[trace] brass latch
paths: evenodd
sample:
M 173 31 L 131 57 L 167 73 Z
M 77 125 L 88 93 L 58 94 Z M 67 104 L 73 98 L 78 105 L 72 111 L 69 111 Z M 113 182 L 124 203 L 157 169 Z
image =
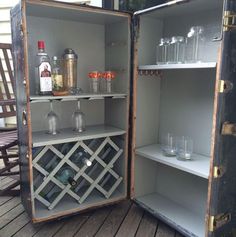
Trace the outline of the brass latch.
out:
M 216 216 L 210 216 L 209 223 L 209 231 L 212 232 L 226 224 L 231 221 L 231 214 L 227 213 L 228 214 L 220 214 Z
M 219 83 L 219 93 L 227 93 L 231 90 L 233 89 L 233 83 L 227 80 L 220 80 Z
M 228 122 L 224 122 L 222 126 L 222 130 L 221 134 L 224 135 L 229 135 L 236 136 L 236 124 L 233 124 Z
M 223 22 L 223 31 L 227 31 L 231 30 L 236 29 L 236 13 L 234 12 L 229 11 L 225 11 L 224 13 Z
M 215 177 L 213 178 L 220 178 L 224 175 L 225 171 L 225 168 L 221 166 L 215 166 L 214 169 L 213 173 L 214 172 L 213 176 Z

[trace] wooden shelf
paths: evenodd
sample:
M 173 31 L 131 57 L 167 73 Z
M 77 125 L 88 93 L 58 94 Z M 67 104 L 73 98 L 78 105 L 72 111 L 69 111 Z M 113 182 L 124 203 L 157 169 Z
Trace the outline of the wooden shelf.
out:
M 193 154 L 192 160 L 188 161 L 180 161 L 175 158 L 177 157 L 167 157 L 162 154 L 161 148 L 159 144 L 153 144 L 136 149 L 136 154 L 137 154 L 144 157 L 158 162 L 172 167 L 198 176 L 203 178 L 208 179 L 209 175 L 210 163 L 210 157 L 203 156 L 198 154 Z
M 122 99 L 127 97 L 127 95 L 123 93 L 106 93 L 98 94 L 84 93 L 82 94 L 76 95 L 58 96 L 31 96 L 30 99 L 31 103 L 42 102 L 47 102 L 51 100 L 70 101 L 76 100 L 79 99 L 98 100 L 107 98 L 118 99 Z
M 210 68 L 216 68 L 217 64 L 216 62 L 203 62 L 201 63 L 194 63 L 176 64 L 172 64 L 154 65 L 141 65 L 139 66 L 139 70 L 160 70 L 177 69 L 193 69 Z
M 135 198 L 135 201 L 141 205 L 149 209 L 153 214 L 157 216 L 161 219 L 168 222 L 168 224 L 175 227 L 177 226 L 181 227 L 181 231 L 184 232 L 183 234 L 194 236 L 203 237 L 204 235 L 205 225 L 204 216 L 200 216 L 196 213 L 163 196 L 157 193 L 150 194 Z
M 81 133 L 78 133 L 74 132 L 72 128 L 63 129 L 56 135 L 50 135 L 45 132 L 47 131 L 33 132 L 33 147 L 37 147 L 41 146 L 57 144 L 66 143 L 83 140 L 94 139 L 98 138 L 115 136 L 122 135 L 126 133 L 126 131 L 121 129 L 109 126 L 102 125 L 99 125 L 95 126 L 87 126 L 85 131 Z

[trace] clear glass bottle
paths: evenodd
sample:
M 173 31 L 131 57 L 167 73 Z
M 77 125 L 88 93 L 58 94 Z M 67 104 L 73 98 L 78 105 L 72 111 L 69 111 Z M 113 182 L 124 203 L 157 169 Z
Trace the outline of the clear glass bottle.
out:
M 159 64 L 163 64 L 167 63 L 167 57 L 170 43 L 170 39 L 168 38 L 161 38 L 158 46 L 157 47 L 157 53 L 156 58 L 157 56 L 157 62 L 155 63 Z
M 170 51 L 168 61 L 168 63 L 182 63 L 184 62 L 186 42 L 184 37 L 180 36 L 173 36 L 171 39 L 170 47 Z
M 36 56 L 35 69 L 35 80 L 36 86 L 35 84 L 36 90 L 36 94 L 39 95 L 48 95 L 52 94 L 52 86 L 51 69 L 50 60 L 48 55 L 45 51 L 45 45 L 44 41 L 38 41 L 38 52 Z
M 199 53 L 200 51 L 201 42 L 203 41 L 203 37 L 204 29 L 202 26 L 194 26 L 192 27 L 191 27 L 189 32 L 187 36 L 187 62 L 194 63 L 200 62 L 201 61 Z
M 52 74 L 53 90 L 52 88 L 53 94 L 61 93 L 59 92 L 64 92 L 65 90 L 64 88 L 63 73 L 61 65 L 61 61 L 57 56 L 53 56 L 52 61 Z

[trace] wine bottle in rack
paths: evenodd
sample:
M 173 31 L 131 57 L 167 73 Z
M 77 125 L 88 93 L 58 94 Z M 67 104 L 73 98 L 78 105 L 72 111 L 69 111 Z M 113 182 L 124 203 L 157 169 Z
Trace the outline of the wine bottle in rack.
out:
M 71 186 L 75 186 L 76 184 L 76 180 L 75 182 L 74 177 L 76 173 L 74 169 L 69 166 L 64 166 L 66 167 L 62 167 L 58 172 L 56 176 L 56 178 L 60 181 L 65 185 L 70 184 Z

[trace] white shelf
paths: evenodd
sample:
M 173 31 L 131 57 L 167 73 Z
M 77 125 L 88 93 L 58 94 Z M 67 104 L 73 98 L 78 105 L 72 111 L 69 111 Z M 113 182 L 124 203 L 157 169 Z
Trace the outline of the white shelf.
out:
M 216 62 L 203 62 L 201 63 L 187 63 L 181 64 L 183 63 L 177 64 L 172 64 L 154 65 L 141 65 L 139 66 L 139 70 L 154 70 L 177 69 L 192 69 L 209 68 L 216 68 L 217 64 Z
M 210 157 L 203 156 L 198 154 L 193 154 L 192 159 L 193 160 L 187 161 L 180 161 L 175 158 L 177 157 L 167 157 L 162 154 L 161 148 L 159 144 L 153 144 L 136 149 L 136 154 L 158 162 L 172 167 L 192 174 L 199 176 L 203 178 L 208 179 L 209 175 L 210 163 Z
M 191 236 L 204 237 L 205 224 L 204 217 L 186 208 L 161 195 L 157 193 L 150 194 L 135 198 L 136 202 L 143 206 L 147 208 L 154 214 L 165 221 L 166 221 L 171 225 L 176 227 L 177 226 L 183 230 L 187 236 Z
M 56 135 L 48 135 L 46 131 L 34 132 L 33 133 L 33 147 L 37 147 L 41 146 L 57 144 L 66 143 L 77 141 L 107 137 L 122 135 L 126 133 L 126 131 L 121 129 L 109 126 L 102 125 L 99 125 L 95 126 L 87 126 L 85 131 L 81 133 L 78 133 L 74 132 L 72 128 L 63 129 Z
M 79 99 L 97 100 L 102 99 L 108 98 L 117 99 L 122 99 L 127 97 L 127 95 L 123 93 L 107 93 L 97 94 L 85 93 L 81 93 L 83 94 L 76 95 L 58 96 L 30 96 L 31 103 L 42 102 L 47 102 L 51 100 L 52 100 L 71 101 Z
M 42 221 L 43 220 L 47 220 L 51 218 L 55 218 L 56 216 L 60 216 L 65 215 L 65 213 L 69 214 L 78 212 L 88 208 L 101 206 L 105 204 L 112 203 L 125 199 L 125 194 L 120 192 L 116 189 L 109 199 L 104 198 L 98 191 L 94 190 L 92 194 L 86 200 L 83 204 L 80 204 L 68 196 L 65 196 L 58 206 L 56 206 L 53 210 L 49 210 L 37 200 L 35 202 L 35 219 Z

